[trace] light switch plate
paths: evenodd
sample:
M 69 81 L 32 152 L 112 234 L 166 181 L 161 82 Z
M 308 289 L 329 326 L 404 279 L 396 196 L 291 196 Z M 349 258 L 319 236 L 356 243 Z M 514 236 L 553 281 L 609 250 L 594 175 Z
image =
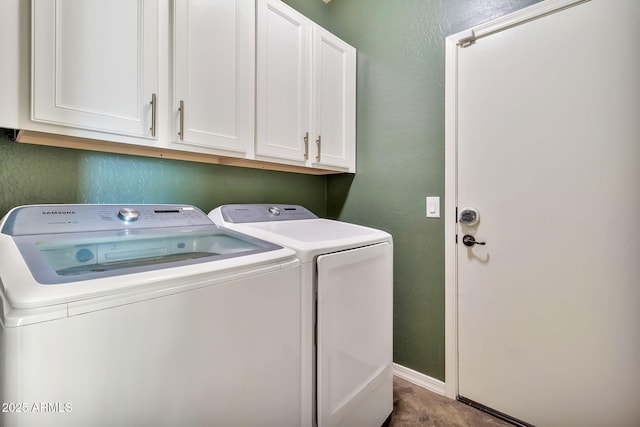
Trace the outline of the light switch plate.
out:
M 426 217 L 431 218 L 440 218 L 440 197 L 426 197 Z

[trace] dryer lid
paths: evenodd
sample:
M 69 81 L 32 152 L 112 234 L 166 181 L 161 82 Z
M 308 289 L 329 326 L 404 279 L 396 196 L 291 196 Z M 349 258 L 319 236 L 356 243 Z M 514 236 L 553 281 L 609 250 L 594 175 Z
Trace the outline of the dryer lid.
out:
M 210 212 L 209 216 L 217 225 L 262 239 L 276 243 L 295 250 L 298 257 L 303 263 L 310 262 L 317 256 L 322 254 L 356 248 L 386 241 L 392 242 L 392 236 L 384 231 L 345 222 L 320 218 L 301 206 L 291 205 L 265 204 L 249 204 L 247 205 L 223 205 Z

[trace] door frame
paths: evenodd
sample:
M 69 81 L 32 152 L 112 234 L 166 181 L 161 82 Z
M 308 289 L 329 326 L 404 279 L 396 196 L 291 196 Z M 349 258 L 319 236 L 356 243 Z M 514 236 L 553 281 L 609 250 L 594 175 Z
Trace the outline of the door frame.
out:
M 546 0 L 489 22 L 449 36 L 445 39 L 445 195 L 444 200 L 445 236 L 445 396 L 455 400 L 458 396 L 458 318 L 457 248 L 456 237 L 457 231 L 457 126 L 457 100 L 458 94 L 457 81 L 458 63 L 457 56 L 459 45 L 468 43 L 473 44 L 477 40 L 548 15 L 592 0 Z

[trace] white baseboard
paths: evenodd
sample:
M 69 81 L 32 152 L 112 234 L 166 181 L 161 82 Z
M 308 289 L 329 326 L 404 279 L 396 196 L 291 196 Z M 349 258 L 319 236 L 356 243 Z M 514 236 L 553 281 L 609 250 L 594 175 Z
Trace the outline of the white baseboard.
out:
M 416 385 L 443 396 L 445 395 L 445 383 L 441 381 L 414 370 L 395 363 L 393 365 L 393 374 Z

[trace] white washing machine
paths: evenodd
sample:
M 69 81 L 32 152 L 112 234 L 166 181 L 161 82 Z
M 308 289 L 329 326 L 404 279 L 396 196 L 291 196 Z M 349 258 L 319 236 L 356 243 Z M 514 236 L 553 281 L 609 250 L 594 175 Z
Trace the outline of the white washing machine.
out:
M 392 318 L 393 254 L 392 237 L 386 232 L 343 222 L 321 219 L 303 207 L 291 205 L 225 205 L 212 210 L 209 215 L 216 224 L 294 249 L 302 264 L 303 340 L 307 345 L 303 358 L 303 381 L 308 392 L 303 399 L 312 401 L 307 425 L 316 423 L 320 427 L 340 426 L 349 427 L 377 427 L 388 421 L 393 408 L 392 385 Z
M 7 427 L 20 426 L 296 426 L 304 424 L 302 409 L 301 266 L 292 250 L 216 226 L 196 207 L 180 205 L 43 205 L 14 208 L 0 223 L 0 296 L 2 301 L 0 339 L 0 425 Z

